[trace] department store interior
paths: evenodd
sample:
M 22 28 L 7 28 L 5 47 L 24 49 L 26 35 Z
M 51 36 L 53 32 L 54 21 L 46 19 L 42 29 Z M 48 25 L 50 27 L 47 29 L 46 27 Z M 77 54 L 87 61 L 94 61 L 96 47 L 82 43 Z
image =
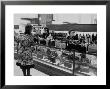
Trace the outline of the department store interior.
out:
M 32 53 L 35 66 L 34 68 L 36 72 L 37 70 L 49 76 L 97 76 L 97 15 L 95 14 L 15 14 L 14 17 L 14 37 L 22 36 L 24 34 L 26 25 L 29 24 L 32 26 L 32 34 L 34 37 L 34 43 L 35 41 L 34 49 L 33 53 Z M 18 44 L 20 43 L 15 40 L 17 39 L 14 39 L 14 53 L 15 59 L 13 60 L 16 60 L 16 58 L 18 50 Z M 37 76 L 41 76 L 40 73 L 39 75 L 35 75 Z

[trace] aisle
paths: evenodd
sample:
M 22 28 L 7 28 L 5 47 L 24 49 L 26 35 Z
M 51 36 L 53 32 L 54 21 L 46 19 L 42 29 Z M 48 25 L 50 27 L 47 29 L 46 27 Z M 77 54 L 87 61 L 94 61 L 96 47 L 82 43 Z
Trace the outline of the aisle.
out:
M 16 61 L 14 61 L 14 76 L 23 76 L 22 70 L 21 70 L 19 66 L 16 65 Z M 32 67 L 30 71 L 32 72 L 30 72 L 32 76 L 50 76 L 48 75 L 43 73 L 33 68 Z

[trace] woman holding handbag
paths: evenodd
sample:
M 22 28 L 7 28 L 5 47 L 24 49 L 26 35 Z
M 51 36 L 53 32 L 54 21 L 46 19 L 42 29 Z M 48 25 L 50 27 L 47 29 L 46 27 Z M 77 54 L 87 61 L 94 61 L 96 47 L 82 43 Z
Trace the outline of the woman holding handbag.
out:
M 34 66 L 32 54 L 33 50 L 34 50 L 32 46 L 34 45 L 34 38 L 31 33 L 32 29 L 32 26 L 30 25 L 26 25 L 25 29 L 25 33 L 24 34 L 20 40 L 19 43 L 20 41 L 20 47 L 18 52 L 19 58 L 17 63 L 15 64 L 19 65 L 23 72 L 23 75 L 26 76 L 31 76 L 30 73 L 30 68 L 34 68 Z

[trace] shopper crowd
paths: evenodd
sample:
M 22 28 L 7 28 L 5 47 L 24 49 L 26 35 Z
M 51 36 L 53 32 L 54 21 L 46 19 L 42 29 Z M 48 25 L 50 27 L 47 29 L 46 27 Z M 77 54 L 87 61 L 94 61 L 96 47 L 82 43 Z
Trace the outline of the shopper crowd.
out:
M 80 35 L 82 34 L 76 34 L 75 31 L 71 30 L 70 32 L 69 30 L 69 35 L 68 37 L 67 33 L 55 33 L 53 30 L 50 34 L 49 32 L 49 28 L 45 27 L 47 28 L 44 28 L 44 32 L 41 34 L 34 34 L 36 43 L 43 45 L 45 45 L 51 47 L 55 47 L 65 49 L 70 51 L 71 50 L 75 49 L 77 51 L 86 53 L 88 50 L 88 46 L 91 45 L 97 45 L 97 34 L 95 35 L 96 34 L 89 35 L 91 34 Z

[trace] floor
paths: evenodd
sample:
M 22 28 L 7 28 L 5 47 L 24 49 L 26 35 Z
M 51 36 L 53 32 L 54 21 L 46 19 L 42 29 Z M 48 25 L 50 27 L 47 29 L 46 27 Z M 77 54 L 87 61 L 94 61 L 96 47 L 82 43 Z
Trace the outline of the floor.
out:
M 16 65 L 16 61 L 14 61 L 14 75 L 17 76 L 23 76 L 22 70 L 21 70 L 19 66 Z M 32 72 L 30 72 L 32 76 L 50 76 L 37 70 L 33 68 L 32 67 L 30 71 Z

